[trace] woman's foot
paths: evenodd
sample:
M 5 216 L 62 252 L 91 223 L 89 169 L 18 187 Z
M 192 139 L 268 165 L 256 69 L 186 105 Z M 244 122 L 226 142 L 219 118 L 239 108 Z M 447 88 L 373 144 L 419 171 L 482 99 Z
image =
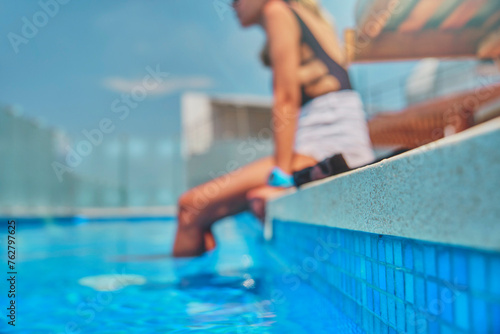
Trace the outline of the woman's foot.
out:
M 205 249 L 206 251 L 210 251 L 212 250 L 216 247 L 216 243 L 215 239 L 211 230 L 211 228 L 209 228 L 209 230 L 205 232 L 204 237 Z
M 261 222 L 265 222 L 265 214 L 266 202 L 273 197 L 285 190 L 285 188 L 267 186 L 267 185 L 255 189 L 248 192 L 247 197 L 249 202 L 249 206 L 251 211 Z

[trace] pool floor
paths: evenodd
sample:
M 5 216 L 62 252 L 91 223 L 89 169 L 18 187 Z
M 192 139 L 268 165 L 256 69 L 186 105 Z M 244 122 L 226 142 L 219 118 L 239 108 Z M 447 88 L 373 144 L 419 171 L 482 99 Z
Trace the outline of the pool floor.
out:
M 204 333 L 363 333 L 360 328 L 333 307 L 326 298 L 311 288 L 306 279 L 301 279 L 273 249 L 263 241 L 261 226 L 246 213 L 235 218 L 228 218 L 216 224 L 214 232 L 218 241 L 217 249 L 199 258 L 187 259 L 174 259 L 169 256 L 175 230 L 175 222 L 113 222 L 72 225 L 45 224 L 40 226 L 19 227 L 17 234 L 17 306 L 16 327 L 9 326 L 5 314 L 0 325 L 0 333 L 186 333 L 196 331 Z M 2 292 L 2 306 L 8 302 Z

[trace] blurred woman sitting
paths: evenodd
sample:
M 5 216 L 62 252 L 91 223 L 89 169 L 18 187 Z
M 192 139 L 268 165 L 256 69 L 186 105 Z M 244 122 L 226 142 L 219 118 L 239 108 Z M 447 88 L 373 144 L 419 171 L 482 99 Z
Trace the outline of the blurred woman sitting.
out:
M 263 60 L 272 69 L 274 102 L 272 113 L 274 129 L 274 155 L 249 164 L 225 176 L 225 181 L 213 180 L 189 190 L 179 198 L 178 227 L 173 252 L 175 256 L 196 256 L 214 248 L 216 244 L 211 229 L 213 223 L 222 218 L 248 209 L 249 201 L 264 200 L 293 185 L 291 173 L 316 164 L 326 158 L 341 153 L 350 169 L 372 162 L 374 159 L 361 100 L 357 92 L 353 91 L 345 65 L 345 55 L 334 31 L 314 0 L 236 0 L 233 4 L 242 27 L 260 25 L 266 33 L 267 42 L 262 53 Z M 197 198 L 207 193 L 213 193 L 212 189 L 218 189 L 217 193 L 201 203 Z

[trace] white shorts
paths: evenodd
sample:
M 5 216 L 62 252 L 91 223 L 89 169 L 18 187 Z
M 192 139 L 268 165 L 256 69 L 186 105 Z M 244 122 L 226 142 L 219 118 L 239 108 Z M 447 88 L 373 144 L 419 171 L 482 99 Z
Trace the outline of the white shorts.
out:
M 296 132 L 294 151 L 300 154 L 312 157 L 319 162 L 331 156 L 341 153 L 350 168 L 355 168 L 371 162 L 375 160 L 361 99 L 358 93 L 352 90 L 344 90 L 325 94 L 317 97 L 307 103 L 302 107 L 298 122 L 298 128 Z

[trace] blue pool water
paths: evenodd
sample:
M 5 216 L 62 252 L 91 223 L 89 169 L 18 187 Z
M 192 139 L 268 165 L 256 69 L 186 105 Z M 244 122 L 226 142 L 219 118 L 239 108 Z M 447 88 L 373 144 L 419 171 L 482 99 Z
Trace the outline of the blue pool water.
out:
M 216 250 L 199 258 L 189 259 L 174 259 L 161 255 L 170 252 L 176 222 L 93 222 L 75 225 L 50 224 L 19 226 L 16 234 L 17 242 L 17 315 L 15 328 L 7 325 L 6 312 L 2 311 L 1 333 L 185 333 L 194 331 L 208 333 L 363 333 L 355 324 L 336 309 L 321 295 L 311 288 L 303 274 L 299 275 L 269 246 L 263 242 L 261 227 L 246 214 L 235 218 L 229 218 L 215 225 L 215 233 L 220 244 Z M 8 302 L 5 292 L 9 289 L 2 278 L 1 304 L 3 311 Z M 2 245 L 5 245 L 6 235 L 2 233 Z M 102 275 L 106 276 L 112 283 L 105 280 Z

